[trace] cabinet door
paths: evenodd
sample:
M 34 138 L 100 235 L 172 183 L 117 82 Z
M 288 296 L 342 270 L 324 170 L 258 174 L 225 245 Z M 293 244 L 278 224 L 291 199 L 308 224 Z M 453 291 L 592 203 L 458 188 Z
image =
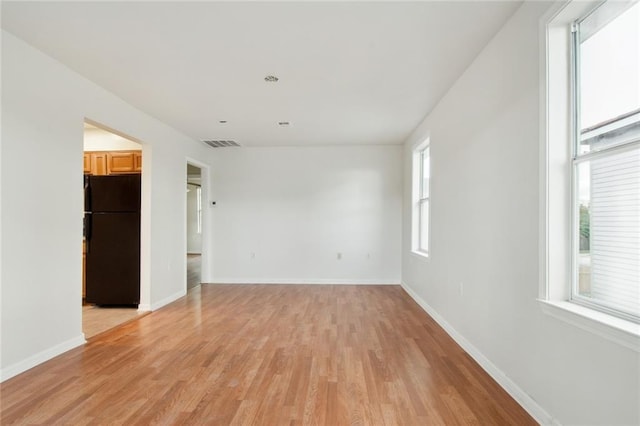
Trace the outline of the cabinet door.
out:
M 86 174 L 91 174 L 91 154 L 89 153 L 84 153 L 83 164 L 83 173 Z
M 139 172 L 143 171 L 142 170 L 142 152 L 140 151 L 136 151 L 134 154 L 134 171 Z
M 135 171 L 135 153 L 130 151 L 124 151 L 122 152 L 110 152 L 107 157 L 108 165 L 108 170 L 109 174 L 126 173 L 131 173 Z
M 108 154 L 105 152 L 96 152 L 91 154 L 91 175 L 108 175 L 107 162 L 107 158 Z

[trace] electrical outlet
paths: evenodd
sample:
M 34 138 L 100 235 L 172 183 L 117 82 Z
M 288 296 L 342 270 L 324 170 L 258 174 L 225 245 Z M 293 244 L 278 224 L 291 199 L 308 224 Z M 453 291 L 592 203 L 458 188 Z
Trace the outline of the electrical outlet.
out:
M 463 296 L 464 294 L 464 285 L 462 281 L 459 284 L 459 292 L 460 296 Z
M 255 253 L 253 252 L 250 253 L 250 258 L 253 259 L 255 259 Z
M 337 259 L 340 260 L 342 259 L 342 253 L 338 252 L 337 255 Z
M 371 258 L 371 257 L 370 253 L 367 253 L 367 259 L 370 260 Z

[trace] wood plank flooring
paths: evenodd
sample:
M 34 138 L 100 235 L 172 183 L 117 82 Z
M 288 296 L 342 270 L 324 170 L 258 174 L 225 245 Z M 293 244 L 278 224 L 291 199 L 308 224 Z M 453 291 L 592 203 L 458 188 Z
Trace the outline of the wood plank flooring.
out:
M 96 337 L 83 347 L 73 350 L 1 384 L 1 424 L 94 424 L 139 425 L 156 424 L 203 425 L 438 425 L 442 424 L 519 425 L 535 424 L 534 420 L 491 379 L 399 286 L 257 285 L 208 285 L 197 286 L 185 297 L 164 308 Z

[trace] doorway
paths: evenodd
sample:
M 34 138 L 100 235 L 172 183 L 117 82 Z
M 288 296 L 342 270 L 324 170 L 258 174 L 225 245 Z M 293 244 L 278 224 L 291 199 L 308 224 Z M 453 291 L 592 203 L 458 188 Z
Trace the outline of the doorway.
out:
M 186 226 L 187 248 L 187 291 L 201 284 L 202 270 L 202 239 L 203 219 L 202 210 L 203 206 L 202 187 L 202 172 L 201 168 L 193 164 L 187 163 L 186 196 Z
M 140 242 L 142 154 L 142 144 L 105 129 L 92 122 L 84 122 L 84 191 L 85 196 L 84 217 L 84 228 L 82 246 L 82 327 L 85 338 L 92 338 L 114 327 L 138 318 L 143 313 L 138 310 L 140 302 Z

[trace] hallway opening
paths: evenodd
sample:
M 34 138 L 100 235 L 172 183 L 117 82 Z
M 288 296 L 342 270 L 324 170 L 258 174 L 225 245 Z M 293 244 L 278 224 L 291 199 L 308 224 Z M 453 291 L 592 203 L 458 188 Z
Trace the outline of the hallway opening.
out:
M 187 263 L 187 288 L 188 290 L 201 284 L 202 246 L 202 228 L 203 230 L 202 211 L 203 206 L 202 199 L 202 172 L 201 168 L 193 164 L 187 163 L 186 190 L 186 203 L 187 209 L 186 213 Z

